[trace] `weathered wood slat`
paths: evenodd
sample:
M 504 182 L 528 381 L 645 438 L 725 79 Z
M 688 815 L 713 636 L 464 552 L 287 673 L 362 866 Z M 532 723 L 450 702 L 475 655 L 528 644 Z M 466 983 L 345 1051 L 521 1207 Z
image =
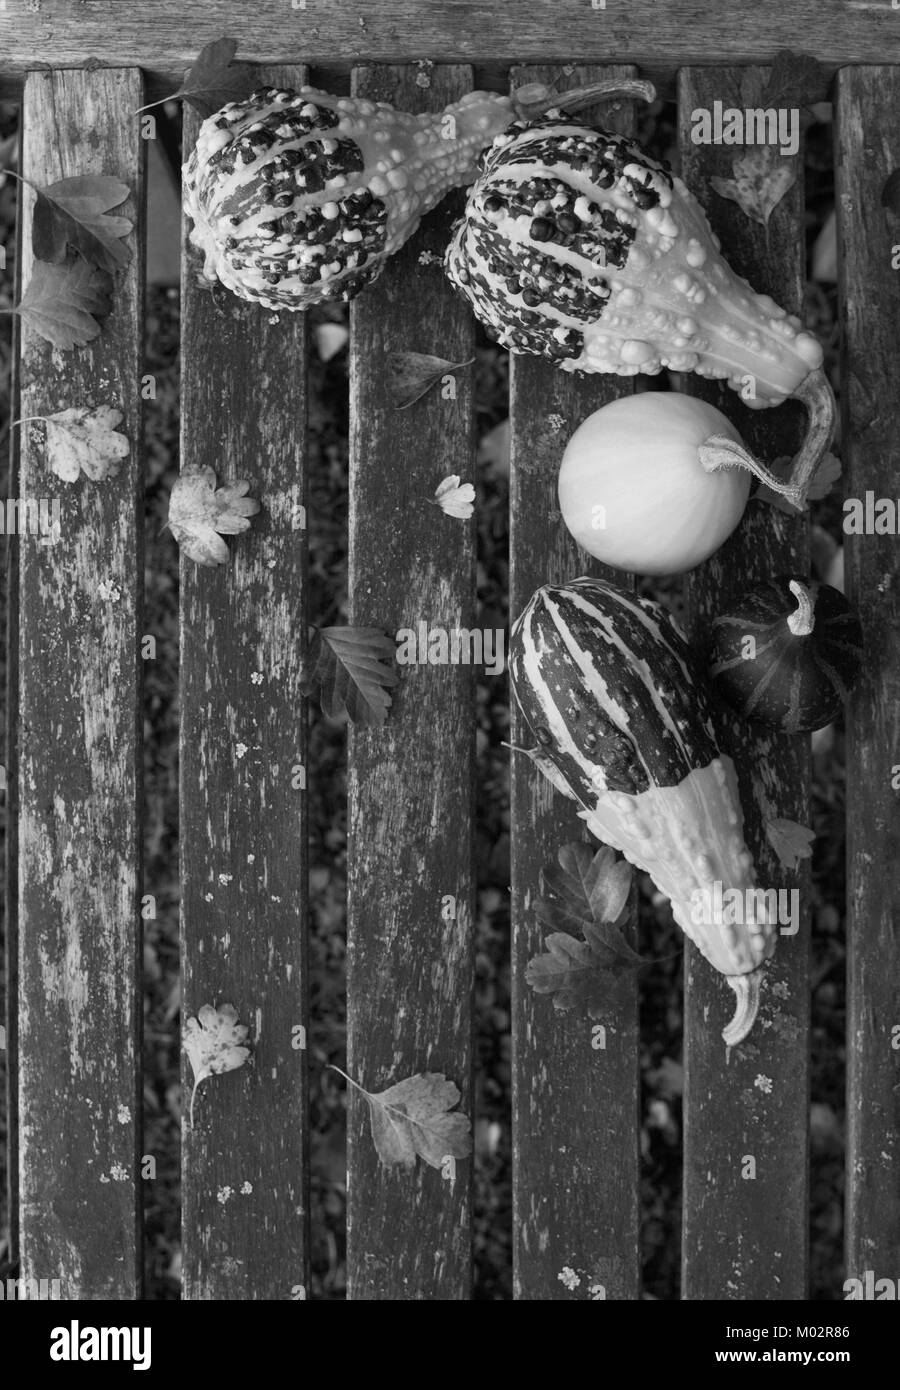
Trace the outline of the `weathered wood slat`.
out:
M 605 1048 L 589 1018 L 555 1011 L 549 998 L 535 994 L 524 980 L 527 962 L 542 950 L 546 930 L 533 911 L 541 892 L 541 869 L 556 865 L 559 847 L 568 842 L 591 840 L 570 802 L 561 797 L 527 759 L 513 753 L 511 768 L 512 931 L 513 935 L 513 1029 L 514 1297 L 540 1301 L 579 1298 L 635 1299 L 639 1297 L 638 1044 L 637 984 L 635 977 L 610 982 L 606 1010 L 595 1022 L 605 1028 Z M 599 376 L 578 378 L 535 356 L 510 356 L 510 622 L 516 618 L 537 587 L 591 572 L 628 586 L 629 577 L 599 565 L 577 547 L 564 525 L 558 509 L 557 476 L 567 437 L 594 409 L 633 390 L 633 379 Z M 528 66 L 514 70 L 515 84 L 558 82 L 558 90 L 614 75 L 634 75 L 635 68 L 580 68 L 563 77 L 558 69 Z M 634 127 L 631 102 L 604 113 L 604 125 L 624 132 Z M 511 742 L 528 747 L 534 741 L 512 700 Z M 574 1289 L 559 1278 L 567 1268 L 580 1280 Z
M 19 545 L 19 1021 L 18 1056 L 21 1271 L 25 1278 L 60 1278 L 63 1298 L 135 1298 L 139 1283 L 140 1000 L 139 668 L 143 515 L 140 452 L 143 259 L 143 148 L 133 111 L 142 103 L 142 80 L 139 71 L 34 73 L 27 79 L 24 102 L 24 174 L 37 185 L 89 172 L 116 175 L 132 190 L 123 211 L 135 221 L 129 265 L 116 276 L 114 307 L 100 337 L 86 348 L 60 354 L 23 323 L 20 412 L 24 418 L 92 404 L 119 408 L 131 449 L 115 478 L 66 483 L 52 475 L 43 425 L 22 427 L 19 497 L 60 499 L 60 537 L 54 545 L 23 535 Z M 33 272 L 30 231 L 34 193 L 25 187 L 22 284 L 27 287 Z
M 793 875 L 780 866 L 763 833 L 766 814 L 808 824 L 809 740 L 770 733 L 723 711 L 718 736 L 738 768 L 747 844 L 753 854 L 761 888 L 798 888 L 801 912 L 798 934 L 780 936 L 774 960 L 767 966 L 759 1019 L 749 1037 L 727 1058 L 720 1031 L 733 1012 L 734 994 L 698 951 L 686 943 L 683 1256 L 683 1298 L 800 1300 L 806 1297 L 808 1092 L 808 873 Z M 682 71 L 679 92 L 682 163 L 685 181 L 706 208 L 728 262 L 760 292 L 767 291 L 788 311 L 800 309 L 804 264 L 802 238 L 802 156 L 796 156 L 799 179 L 771 216 L 768 232 L 710 189 L 710 176 L 732 177 L 731 163 L 741 147 L 695 145 L 691 140 L 691 113 L 718 100 L 737 107 L 759 107 L 767 73 L 763 68 Z M 752 501 L 737 532 L 687 583 L 688 627 L 694 641 L 704 644 L 712 617 L 745 587 L 779 573 L 808 571 L 808 522 Z M 750 412 L 732 391 L 691 376 L 682 378 L 681 388 L 715 403 L 736 424 L 749 448 L 766 461 L 794 451 L 799 435 L 798 417 L 785 408 Z
M 250 1029 L 254 1056 L 241 1070 L 205 1082 L 197 1099 L 195 1129 L 185 1123 L 183 1145 L 184 1297 L 192 1299 L 304 1299 L 308 1282 L 307 1114 L 305 1030 L 307 1026 L 306 937 L 307 920 L 306 703 L 299 689 L 306 641 L 306 316 L 268 310 L 198 284 L 196 255 L 185 241 L 182 283 L 182 469 L 212 467 L 221 481 L 246 477 L 263 508 L 247 533 L 229 539 L 230 563 L 210 571 L 181 558 L 181 763 L 180 767 L 183 1021 L 207 1004 L 232 1003 Z M 302 68 L 267 68 L 263 80 L 295 86 L 305 80 Z M 185 111 L 185 151 L 196 137 L 198 117 Z M 184 1064 L 185 1098 L 190 1094 L 190 1068 Z
M 863 677 L 847 708 L 848 1127 L 846 1222 L 846 1276 L 897 1277 L 900 1261 L 900 1075 L 898 983 L 900 976 L 900 842 L 897 807 L 898 746 L 897 713 L 900 708 L 900 649 L 898 643 L 900 564 L 897 535 L 848 534 L 844 541 L 848 596 L 862 617 L 866 655 Z M 845 69 L 839 76 L 837 91 L 837 191 L 842 339 L 844 493 L 847 499 L 898 499 L 896 443 L 900 427 L 896 358 L 900 300 L 900 273 L 896 268 L 900 242 L 900 220 L 881 204 L 886 177 L 900 166 L 900 68 Z
M 384 727 L 350 732 L 348 780 L 348 1071 L 372 1092 L 426 1069 L 445 1073 L 462 1091 L 461 1109 L 470 1114 L 473 885 L 474 672 L 471 665 L 404 665 Z M 474 324 L 437 265 L 419 265 L 422 251 L 441 252 L 448 236 L 452 200 L 432 215 L 372 288 L 352 304 L 351 317 L 350 570 L 351 623 L 396 633 L 402 628 L 472 629 L 475 621 L 474 525 L 427 505 L 441 479 L 452 473 L 473 480 L 471 376 L 462 372 L 453 391 L 439 387 L 402 413 L 390 405 L 385 359 L 392 351 L 418 351 L 461 363 L 472 356 Z M 459 1162 L 454 1180 L 420 1162 L 412 1173 L 381 1167 L 371 1140 L 366 1102 L 351 1094 L 348 1123 L 348 1291 L 350 1299 L 466 1299 L 470 1291 L 470 1159 Z M 416 84 L 416 68 L 357 70 L 353 93 L 416 111 L 438 109 L 470 88 L 470 71 L 446 67 L 432 73 L 430 89 Z
M 506 62 L 582 62 L 675 65 L 746 61 L 767 62 L 782 48 L 800 49 L 829 64 L 876 62 L 897 49 L 896 16 L 889 3 L 848 5 L 844 0 L 799 0 L 789 7 L 776 0 L 759 0 L 750 17 L 742 0 L 719 0 L 714 6 L 693 0 L 630 0 L 626 8 L 611 0 L 532 0 L 526 5 L 448 0 L 437 6 L 429 0 L 407 0 L 401 5 L 385 5 L 383 0 L 357 0 L 352 7 L 339 0 L 209 0 L 187 9 L 179 0 L 160 0 L 148 7 L 122 5 L 119 0 L 96 0 L 74 6 L 67 0 L 42 0 L 39 8 L 10 0 L 0 16 L 5 71 L 14 78 L 39 60 L 56 66 L 77 65 L 88 52 L 104 63 L 139 64 L 174 87 L 203 44 L 227 34 L 238 40 L 241 57 L 265 63 L 299 61 L 405 62 L 432 56 L 443 62 L 481 62 L 485 57 Z
M 0 1068 L 4 1075 L 7 1135 L 5 1187 L 6 1212 L 9 1225 L 9 1255 L 15 1260 L 18 1249 L 18 1197 L 17 1044 L 18 1022 L 18 884 L 16 868 L 18 855 L 18 610 L 19 578 L 16 544 L 7 538 L 5 561 L 5 634 L 6 651 L 4 736 L 6 779 L 5 804 L 3 932 L 5 978 L 4 1019 L 6 1030 L 6 1051 L 0 1055 Z M 12 318 L 9 390 L 9 420 L 20 417 L 19 396 L 20 320 L 17 315 Z M 18 496 L 20 430 L 13 428 L 9 432 L 7 496 Z M 23 221 L 21 197 L 16 202 L 15 245 L 21 246 Z M 21 255 L 16 255 L 14 304 L 21 298 Z M 19 129 L 19 169 L 22 165 L 22 133 Z

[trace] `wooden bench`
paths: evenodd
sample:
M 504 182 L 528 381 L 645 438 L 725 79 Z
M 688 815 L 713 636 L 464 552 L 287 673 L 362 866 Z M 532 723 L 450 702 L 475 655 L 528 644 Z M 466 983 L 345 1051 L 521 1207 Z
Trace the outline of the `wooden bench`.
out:
M 134 449 L 112 484 L 65 488 L 62 545 L 17 544 L 9 589 L 8 1052 L 12 1237 L 24 1278 L 62 1278 L 64 1298 L 139 1298 L 141 1282 L 141 874 L 142 408 L 144 153 L 137 107 L 175 87 L 203 44 L 228 32 L 267 81 L 299 84 L 311 63 L 318 84 L 352 62 L 352 90 L 421 111 L 485 82 L 580 81 L 638 66 L 677 99 L 684 177 L 706 206 L 731 264 L 788 309 L 800 310 L 805 267 L 802 174 L 763 230 L 710 191 L 710 176 L 728 172 L 732 150 L 690 142 L 691 109 L 761 94 L 771 57 L 786 46 L 816 55 L 834 77 L 843 374 L 841 451 L 847 496 L 895 496 L 899 220 L 881 205 L 881 189 L 900 156 L 900 12 L 825 2 L 597 5 L 534 0 L 527 6 L 410 3 L 388 10 L 376 1 L 133 6 L 48 0 L 37 11 L 10 3 L 0 10 L 0 94 L 22 100 L 22 172 L 36 184 L 91 171 L 117 175 L 132 188 L 133 254 L 102 337 L 64 359 L 25 327 L 18 331 L 16 416 L 40 415 L 87 401 L 117 403 Z M 181 567 L 181 841 L 183 1012 L 230 999 L 253 1031 L 254 1064 L 204 1092 L 203 1122 L 183 1133 L 183 1245 L 185 1298 L 303 1298 L 309 1285 L 307 1052 L 292 1045 L 306 1018 L 307 812 L 290 770 L 308 762 L 301 682 L 307 617 L 305 332 L 303 318 L 201 293 L 187 251 L 182 282 L 182 463 L 251 478 L 264 510 L 223 571 Z M 447 1071 L 473 1113 L 474 683 L 471 667 L 406 669 L 384 728 L 349 734 L 348 1072 L 373 1091 L 421 1069 Z M 514 1290 L 516 1299 L 639 1298 L 639 1023 L 635 982 L 609 986 L 605 1048 L 594 1048 L 590 1024 L 552 1011 L 524 985 L 524 965 L 540 947 L 539 870 L 582 826 L 527 762 L 512 762 Z M 686 948 L 683 1297 L 798 1300 L 807 1297 L 810 928 L 807 912 L 797 937 L 781 939 L 757 1032 L 726 1063 L 720 1035 L 731 995 L 696 951 Z M 412 504 L 451 471 L 474 480 L 472 382 L 396 414 L 385 397 L 384 355 L 396 345 L 461 361 L 472 354 L 473 321 L 440 272 L 419 273 L 418 254 L 451 215 L 447 210 L 394 259 L 351 311 L 350 621 L 393 631 L 417 623 L 473 626 L 476 611 L 474 529 Z M 895 776 L 899 682 L 896 537 L 847 537 L 847 588 L 865 623 L 868 669 L 847 710 L 848 1139 L 846 1177 L 846 1273 L 896 1275 L 900 1250 L 900 930 Z M 450 1183 L 429 1167 L 401 1177 L 378 1164 L 362 1098 L 349 1096 L 348 1296 L 355 1299 L 468 1299 L 471 1294 L 471 1162 Z M 516 615 L 536 585 L 588 570 L 555 514 L 560 437 L 551 417 L 573 424 L 632 385 L 617 378 L 574 379 L 535 358 L 511 361 L 510 614 Z M 749 841 L 769 884 L 791 886 L 761 831 L 764 810 L 808 822 L 808 745 L 732 727 L 724 731 L 741 772 Z M 807 522 L 752 506 L 735 538 L 688 583 L 689 627 L 701 637 L 712 609 L 747 581 L 808 565 Z M 791 451 L 798 422 L 788 409 L 751 415 L 729 394 L 723 407 L 767 458 Z M 45 496 L 48 475 L 38 434 L 15 430 L 11 496 Z M 416 83 L 417 58 L 436 60 L 428 88 Z M 28 237 L 21 238 L 21 286 L 32 274 Z M 558 1276 L 567 1268 L 587 1276 L 573 1293 Z M 457 900 L 454 921 L 440 913 L 446 894 Z M 199 120 L 185 109 L 186 149 Z

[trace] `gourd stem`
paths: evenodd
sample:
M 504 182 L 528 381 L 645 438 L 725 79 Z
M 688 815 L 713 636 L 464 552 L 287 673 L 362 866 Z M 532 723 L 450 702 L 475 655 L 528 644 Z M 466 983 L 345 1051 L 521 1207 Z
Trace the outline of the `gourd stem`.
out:
M 737 996 L 737 1006 L 733 1018 L 723 1030 L 722 1036 L 729 1049 L 741 1042 L 750 1032 L 757 1016 L 760 1000 L 760 989 L 762 977 L 762 969 L 758 968 L 747 974 L 726 976 L 727 981 Z
M 807 636 L 811 634 L 814 628 L 814 601 L 810 592 L 805 586 L 798 581 L 790 580 L 789 587 L 791 592 L 798 601 L 798 609 L 787 618 L 787 624 L 791 632 L 796 636 Z
M 726 435 L 714 435 L 707 438 L 699 447 L 698 456 L 705 471 L 712 473 L 728 468 L 741 467 L 750 472 L 774 492 L 787 497 L 793 501 L 796 491 L 792 484 L 781 480 L 739 442 Z
M 623 98 L 652 102 L 656 96 L 656 90 L 651 82 L 641 79 L 620 78 L 607 79 L 596 83 L 562 92 L 555 92 L 541 84 L 527 84 L 518 89 L 513 98 L 513 105 L 519 117 L 528 120 L 534 120 L 555 109 L 572 110 L 599 102 L 606 99 Z
M 836 419 L 836 404 L 833 391 L 824 369 L 819 367 L 809 373 L 792 394 L 791 398 L 797 400 L 806 407 L 809 418 L 807 431 L 800 449 L 793 461 L 789 482 L 795 491 L 798 501 L 794 504 L 803 509 L 806 504 L 807 493 L 821 461 L 831 444 L 834 435 Z
M 762 481 L 771 491 L 783 496 L 800 511 L 804 510 L 810 485 L 833 437 L 836 410 L 833 392 L 823 369 L 818 368 L 808 373 L 791 397 L 805 405 L 809 415 L 809 424 L 802 446 L 792 462 L 790 474 L 786 481 L 777 477 L 749 452 L 743 445 L 727 436 L 712 435 L 700 446 L 699 455 L 702 466 L 710 473 L 729 467 L 744 467 Z

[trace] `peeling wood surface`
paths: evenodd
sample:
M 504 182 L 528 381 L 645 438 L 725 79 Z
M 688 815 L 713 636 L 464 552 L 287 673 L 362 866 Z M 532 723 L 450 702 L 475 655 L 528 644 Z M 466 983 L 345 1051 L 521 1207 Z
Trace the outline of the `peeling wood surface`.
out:
M 542 951 L 547 928 L 536 918 L 533 904 L 541 894 L 541 869 L 556 865 L 559 846 L 578 840 L 601 846 L 587 833 L 574 808 L 522 754 L 511 754 L 512 933 L 513 1027 L 514 1298 L 527 1300 L 630 1299 L 639 1298 L 638 1017 L 636 976 L 610 982 L 606 1012 L 598 1020 L 555 1010 L 549 997 L 536 994 L 524 981 L 527 962 Z M 633 391 L 634 380 L 609 376 L 574 376 L 535 356 L 511 355 L 510 570 L 510 625 L 539 586 L 591 573 L 628 586 L 629 577 L 598 564 L 575 545 L 558 512 L 557 477 L 566 441 L 577 426 L 600 405 Z M 558 91 L 610 76 L 634 75 L 634 68 L 580 68 L 564 76 L 557 67 L 516 68 L 515 85 L 558 82 Z M 605 127 L 625 131 L 634 127 L 631 103 L 596 108 Z M 530 748 L 534 741 L 511 695 L 511 743 Z M 605 1048 L 595 1047 L 594 1022 L 606 1028 Z M 559 1278 L 564 1270 L 572 1270 L 580 1282 L 572 1289 Z
M 773 960 L 766 967 L 759 1019 L 747 1040 L 727 1057 L 720 1031 L 733 1013 L 734 996 L 725 979 L 686 941 L 683 1274 L 682 1298 L 706 1300 L 794 1300 L 807 1298 L 809 1031 L 809 876 L 783 870 L 764 837 L 765 813 L 809 824 L 809 742 L 750 725 L 724 710 L 719 725 L 720 746 L 733 758 L 739 777 L 747 844 L 755 859 L 759 887 L 800 890 L 801 921 L 796 936 L 780 936 Z M 800 310 L 804 268 L 802 178 L 802 153 L 796 157 L 800 178 L 770 217 L 768 244 L 764 229 L 708 187 L 711 175 L 731 177 L 731 162 L 741 147 L 693 145 L 690 112 L 719 100 L 738 107 L 760 107 L 767 69 L 683 71 L 679 91 L 683 177 L 706 209 L 727 261 L 759 292 L 768 292 L 788 311 Z M 735 535 L 688 579 L 687 594 L 690 636 L 701 645 L 708 639 L 711 621 L 747 586 L 782 572 L 808 573 L 808 523 L 752 501 Z M 680 388 L 715 403 L 738 428 L 751 451 L 766 461 L 795 451 L 803 418 L 794 406 L 751 412 L 733 391 L 692 375 L 681 377 Z M 742 1177 L 746 1158 L 755 1160 L 756 1177 Z
M 473 665 L 404 665 L 383 727 L 350 730 L 348 769 L 348 1072 L 372 1092 L 420 1071 L 443 1071 L 462 1091 L 461 1110 L 472 1115 L 473 872 L 472 849 L 475 710 Z M 350 600 L 352 624 L 378 627 L 393 637 L 400 628 L 472 628 L 475 623 L 475 525 L 427 504 L 440 480 L 452 473 L 474 481 L 471 372 L 456 375 L 456 399 L 443 399 L 440 385 L 403 412 L 392 408 L 386 390 L 386 354 L 398 350 L 430 353 L 458 363 L 473 356 L 474 323 L 437 264 L 418 265 L 423 250 L 441 255 L 459 197 L 445 201 L 351 308 Z M 348 1297 L 358 1300 L 456 1300 L 470 1297 L 470 1194 L 472 1159 L 459 1160 L 454 1181 L 419 1161 L 413 1173 L 381 1166 L 372 1143 L 366 1102 L 353 1093 L 348 1115 Z M 440 108 L 469 89 L 472 75 L 467 68 L 443 68 L 432 75 L 430 89 L 416 85 L 416 68 L 371 68 L 354 73 L 355 95 L 390 101 L 415 112 Z M 456 900 L 452 920 L 441 911 L 447 897 Z
M 117 476 L 102 483 L 59 481 L 49 469 L 42 425 L 22 429 L 19 495 L 61 499 L 61 540 L 51 546 L 30 535 L 19 539 L 19 1025 L 18 1047 L 21 1276 L 61 1280 L 63 1298 L 123 1299 L 136 1297 L 139 1283 L 139 1058 L 141 1015 L 138 995 L 140 924 L 139 746 L 139 649 L 142 584 L 143 483 L 140 457 L 143 248 L 140 229 L 128 237 L 133 260 L 116 278 L 114 307 L 101 336 L 86 348 L 60 354 L 22 324 L 21 415 L 32 416 L 90 403 L 110 403 L 125 412 L 121 428 L 133 446 Z M 142 102 L 142 80 L 138 70 L 33 74 L 27 81 L 24 103 L 24 174 L 38 185 L 87 172 L 116 175 L 133 191 L 122 211 L 143 228 L 143 149 L 133 112 Z M 22 285 L 31 278 L 30 225 L 34 194 L 25 188 Z
M 180 0 L 158 0 L 144 7 L 115 0 L 9 0 L 0 15 L 4 70 L 13 81 L 39 62 L 65 67 L 82 63 L 88 54 L 102 63 L 142 65 L 153 77 L 166 77 L 172 90 L 203 44 L 227 34 L 238 40 L 240 57 L 265 63 L 332 61 L 401 63 L 430 56 L 444 62 L 479 62 L 488 54 L 494 61 L 623 63 L 670 65 L 771 60 L 781 48 L 800 50 L 831 64 L 877 62 L 897 52 L 896 14 L 888 3 L 838 0 L 759 0 L 750 12 L 741 0 L 719 0 L 713 5 L 695 0 L 636 0 L 593 7 L 589 0 L 529 0 L 529 4 L 473 0 L 357 0 L 351 6 L 336 0 L 210 0 L 187 9 Z
M 900 1265 L 900 1048 L 896 1034 L 900 1021 L 900 834 L 897 781 L 900 760 L 900 562 L 896 535 L 846 536 L 845 543 L 847 595 L 862 617 L 866 658 L 861 681 L 847 708 L 848 1131 L 846 1197 L 846 1277 L 895 1277 Z M 837 186 L 843 338 L 844 497 L 898 499 L 897 441 L 900 430 L 900 404 L 897 387 L 897 327 L 900 320 L 900 271 L 891 267 L 900 245 L 900 217 L 881 206 L 881 193 L 888 174 L 900 167 L 900 69 L 870 68 L 842 74 L 837 88 Z
M 241 1069 L 204 1081 L 196 1099 L 195 1129 L 183 1126 L 183 1296 L 188 1299 L 295 1300 L 308 1296 L 307 1054 L 299 1028 L 307 1029 L 307 799 L 298 770 L 307 763 L 306 702 L 299 690 L 306 639 L 306 330 L 304 314 L 274 313 L 217 289 L 215 296 L 198 284 L 196 251 L 185 242 L 182 281 L 182 468 L 212 466 L 220 480 L 245 477 L 262 505 L 248 532 L 228 538 L 229 564 L 210 571 L 181 560 L 181 688 L 180 771 L 183 1021 L 207 1004 L 232 1003 L 249 1029 L 253 1055 Z M 305 79 L 301 69 L 267 68 L 265 81 L 297 86 Z M 185 111 L 185 151 L 197 136 L 198 116 Z M 184 1059 L 185 1116 L 192 1079 Z

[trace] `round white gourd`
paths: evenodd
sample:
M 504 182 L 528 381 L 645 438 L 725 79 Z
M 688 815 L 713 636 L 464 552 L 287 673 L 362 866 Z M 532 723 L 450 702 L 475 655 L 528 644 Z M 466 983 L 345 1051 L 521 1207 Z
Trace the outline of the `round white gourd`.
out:
M 752 478 L 742 467 L 707 472 L 700 462 L 698 449 L 711 435 L 725 435 L 740 443 L 740 435 L 720 411 L 701 400 L 674 392 L 645 392 L 615 400 L 588 417 L 569 439 L 560 468 L 558 488 L 561 514 L 571 534 L 585 551 L 613 568 L 649 575 L 675 574 L 690 570 L 712 555 L 735 529 L 747 504 Z

